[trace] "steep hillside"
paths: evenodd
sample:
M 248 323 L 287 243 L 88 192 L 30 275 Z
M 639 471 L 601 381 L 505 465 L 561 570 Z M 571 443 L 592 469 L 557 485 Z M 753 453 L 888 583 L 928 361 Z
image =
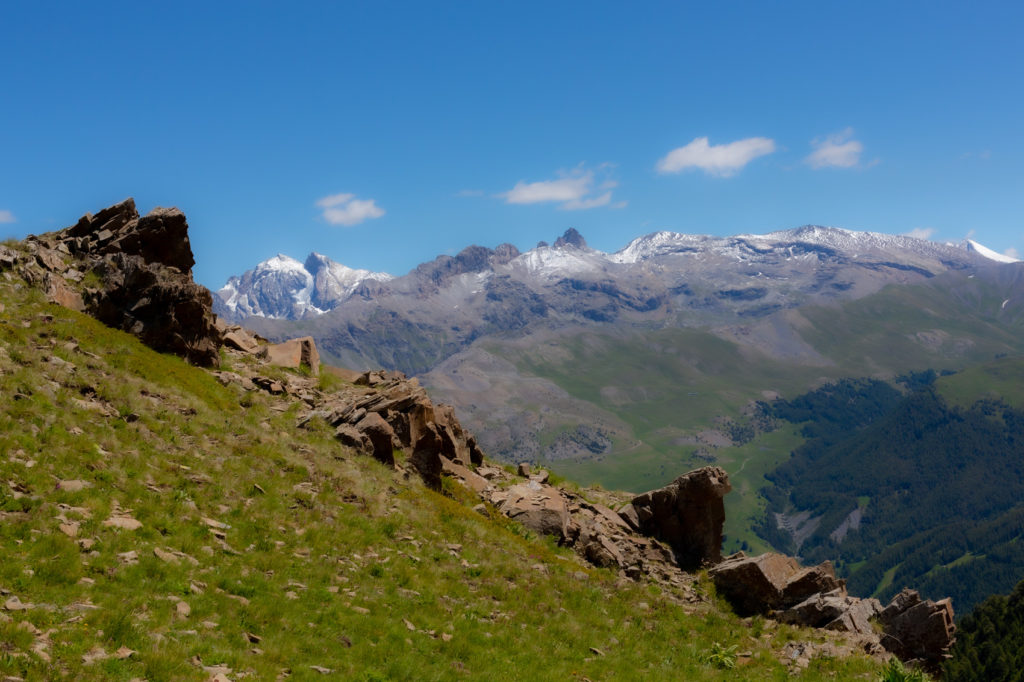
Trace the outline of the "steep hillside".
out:
M 134 337 L 44 299 L 75 292 L 75 279 L 101 301 L 119 281 L 69 267 L 70 256 L 51 238 L 32 247 L 8 244 L 0 256 L 16 270 L 0 272 L 0 388 L 7 397 L 0 413 L 0 552 L 0 672 L 12 679 L 323 679 L 554 679 L 661 678 L 714 679 L 854 676 L 877 670 L 879 662 L 856 652 L 879 637 L 871 628 L 857 636 L 794 628 L 757 617 L 740 620 L 713 597 L 714 589 L 700 576 L 662 582 L 593 567 L 574 553 L 506 518 L 450 478 L 436 494 L 420 481 L 419 452 L 395 449 L 369 458 L 341 442 L 349 433 L 312 407 L 357 394 L 378 405 L 390 397 L 371 386 L 353 386 L 334 373 L 273 368 L 274 353 L 220 350 L 215 372 L 148 349 Z M 575 490 L 576 507 L 601 510 L 589 495 L 611 503 L 615 495 Z M 491 489 L 491 498 L 504 509 L 515 487 Z M 905 627 L 899 615 L 916 606 L 912 600 L 897 608 L 891 627 Z M 813 569 L 824 585 L 836 586 L 828 566 Z M 810 587 L 794 580 L 786 589 L 800 596 Z M 540 478 L 523 487 L 555 491 Z M 847 609 L 861 603 L 834 593 Z M 632 508 L 661 500 L 661 491 Z M 141 325 L 129 327 L 152 343 Z M 651 521 L 647 511 L 635 523 Z

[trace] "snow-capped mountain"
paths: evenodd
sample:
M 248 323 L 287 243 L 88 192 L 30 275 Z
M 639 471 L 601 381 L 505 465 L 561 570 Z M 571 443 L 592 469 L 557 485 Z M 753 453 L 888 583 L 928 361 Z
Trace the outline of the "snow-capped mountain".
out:
M 288 320 L 251 317 L 244 324 L 269 339 L 312 334 L 324 360 L 353 369 L 383 367 L 417 375 L 455 405 L 487 440 L 485 446 L 510 458 L 531 458 L 553 441 L 542 435 L 565 424 L 577 425 L 546 456 L 592 456 L 614 437 L 632 443 L 631 431 L 613 415 L 615 406 L 648 400 L 685 403 L 689 370 L 658 383 L 647 369 L 692 362 L 694 372 L 728 373 L 746 362 L 775 366 L 770 376 L 785 376 L 796 368 L 819 377 L 846 359 L 829 356 L 858 333 L 877 334 L 905 325 L 880 345 L 943 367 L 970 352 L 979 357 L 1013 350 L 1012 346 L 987 339 L 985 330 L 967 338 L 960 327 L 943 328 L 946 310 L 967 311 L 978 325 L 1024 322 L 1024 266 L 997 262 L 988 251 L 971 244 L 944 244 L 914 238 L 815 226 L 782 231 L 724 237 L 657 232 L 639 238 L 613 254 L 591 248 L 576 230 L 524 252 L 507 243 L 494 249 L 471 245 L 454 256 L 443 255 L 387 282 L 364 281 L 325 314 L 314 273 L 325 269 L 281 260 L 263 285 L 256 269 L 220 293 L 240 311 L 268 310 L 280 317 L 306 315 L 299 330 Z M 581 403 L 560 387 L 530 373 L 550 370 L 598 376 L 599 403 Z M 656 386 L 634 385 L 627 377 L 639 371 Z M 993 339 L 1016 338 L 1001 328 L 992 332 Z M 858 299 L 880 296 L 865 312 Z M 869 363 L 856 371 L 881 371 Z
M 956 245 L 916 238 L 811 225 L 789 230 L 724 237 L 657 232 L 637 238 L 614 254 L 591 248 L 577 230 L 570 228 L 551 245 L 544 242 L 524 253 L 509 243 L 492 249 L 471 245 L 455 256 L 442 255 L 401 277 L 352 269 L 313 252 L 303 263 L 279 254 L 239 277 L 232 277 L 217 294 L 218 313 L 231 318 L 304 319 L 343 309 L 348 324 L 381 309 L 391 310 L 397 319 L 453 326 L 456 338 L 472 338 L 483 328 L 509 330 L 541 317 L 558 324 L 574 321 L 607 322 L 625 317 L 664 318 L 702 318 L 723 314 L 761 316 L 816 300 L 858 298 L 893 283 L 906 283 L 926 279 L 946 271 L 1014 261 L 970 240 Z M 354 350 L 363 345 L 353 339 L 347 343 Z
M 764 318 L 805 304 L 855 299 L 878 291 L 886 285 L 922 282 L 948 271 L 966 271 L 995 262 L 993 252 L 974 243 L 946 244 L 910 237 L 806 225 L 792 230 L 724 237 L 658 232 L 638 238 L 611 255 L 593 248 L 572 228 L 551 245 L 543 243 L 524 253 L 508 243 L 493 249 L 471 245 L 455 256 L 444 255 L 382 285 L 360 288 L 361 296 L 350 295 L 367 277 L 385 281 L 386 276 L 327 265 L 327 260 L 312 254 L 305 265 L 283 257 L 270 260 L 238 279 L 234 277 L 218 295 L 232 314 L 292 319 L 312 317 L 330 309 L 320 326 L 332 330 L 324 348 L 348 364 L 382 365 L 416 372 L 425 370 L 482 335 L 578 324 L 607 324 L 668 326 L 725 325 Z M 272 337 L 274 327 L 252 323 L 260 332 Z
M 634 263 L 661 256 L 676 254 L 690 254 L 704 257 L 711 254 L 756 260 L 763 260 L 772 255 L 793 256 L 806 253 L 808 246 L 824 247 L 849 258 L 876 257 L 887 253 L 897 262 L 935 259 L 950 255 L 961 256 L 964 250 L 1001 262 L 1014 262 L 1008 258 L 969 240 L 962 246 L 938 243 L 913 237 L 870 232 L 862 232 L 833 227 L 808 225 L 794 229 L 763 234 L 746 234 L 727 237 L 692 235 L 663 231 L 639 237 L 619 251 L 609 255 L 610 260 L 621 263 Z
M 242 275 L 233 277 L 215 294 L 214 307 L 217 314 L 225 318 L 238 320 L 253 316 L 275 319 L 295 320 L 322 314 L 335 308 L 349 297 L 367 280 L 385 282 L 393 278 L 389 274 L 349 268 L 313 251 L 304 263 L 281 254 L 262 262 Z

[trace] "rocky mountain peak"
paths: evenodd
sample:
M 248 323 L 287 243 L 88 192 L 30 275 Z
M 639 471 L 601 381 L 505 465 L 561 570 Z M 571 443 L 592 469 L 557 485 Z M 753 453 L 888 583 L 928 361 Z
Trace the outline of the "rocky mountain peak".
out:
M 318 272 L 325 268 L 329 268 L 333 261 L 326 256 L 312 251 L 307 257 L 303 264 L 306 270 L 315 277 Z
M 582 249 L 587 247 L 587 243 L 581 234 L 574 228 L 570 227 L 554 242 L 554 248 L 558 248 L 573 247 Z
M 467 247 L 454 256 L 442 255 L 427 263 L 422 264 L 412 271 L 413 276 L 436 287 L 444 286 L 449 280 L 460 275 L 490 271 L 495 267 L 505 265 L 521 255 L 518 249 L 513 244 L 503 243 L 494 249 L 473 245 Z
M 496 246 L 491 260 L 494 265 L 503 265 L 508 263 L 521 254 L 518 248 L 509 243 L 504 243 Z
M 385 282 L 393 278 L 390 274 L 350 268 L 316 252 L 311 252 L 303 262 L 282 254 L 262 262 L 242 275 L 233 277 L 216 293 L 214 308 L 218 315 L 236 321 L 252 316 L 293 320 L 322 314 L 335 308 L 357 292 L 365 281 Z

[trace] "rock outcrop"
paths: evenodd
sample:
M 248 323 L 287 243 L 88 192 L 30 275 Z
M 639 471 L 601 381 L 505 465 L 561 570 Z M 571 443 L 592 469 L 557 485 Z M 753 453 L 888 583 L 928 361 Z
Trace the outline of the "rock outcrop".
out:
M 634 498 L 631 504 L 632 510 L 627 510 L 627 519 L 633 522 L 637 530 L 666 542 L 675 552 L 680 566 L 687 570 L 695 570 L 704 565 L 721 561 L 722 529 L 725 518 L 723 496 L 732 489 L 726 472 L 719 467 L 706 467 L 681 476 L 664 488 L 648 492 Z
M 917 661 L 927 670 L 935 672 L 947 657 L 954 640 L 955 628 L 952 604 L 948 598 L 935 602 L 931 600 L 922 600 L 916 590 L 904 589 L 878 614 L 877 619 L 883 628 L 882 645 L 904 660 Z
M 879 645 L 905 661 L 911 661 L 932 672 L 938 671 L 954 641 L 955 629 L 951 600 L 922 600 L 916 591 L 905 589 L 884 608 L 877 599 L 852 597 L 846 593 L 845 581 L 837 579 L 830 561 L 811 567 L 803 567 L 792 557 L 771 553 L 749 558 L 741 553 L 729 558 L 709 571 L 719 592 L 733 604 L 738 613 L 766 615 L 788 623 L 861 635 L 869 646 Z
M 19 272 L 26 281 L 40 286 L 51 300 L 64 306 L 86 312 L 108 325 L 131 333 L 156 350 L 177 354 L 198 365 L 213 366 L 219 363 L 220 333 L 216 327 L 210 291 L 192 281 L 191 269 L 194 264 L 185 216 L 177 208 L 157 208 L 141 218 L 131 198 L 95 214 L 85 214 L 74 226 L 49 234 L 29 237 L 25 242 L 33 260 L 23 263 Z
M 711 566 L 709 572 L 718 590 L 741 615 L 762 615 L 787 623 L 845 633 L 863 650 L 872 653 L 888 651 L 930 670 L 936 670 L 955 640 L 950 601 L 921 601 L 916 592 L 906 591 L 885 608 L 875 599 L 863 599 L 847 595 L 845 581 L 837 577 L 830 561 L 806 568 L 793 557 L 772 553 L 750 558 L 741 553 L 722 560 L 720 552 L 724 514 L 723 495 L 731 489 L 726 471 L 718 467 L 707 467 L 684 474 L 666 487 L 636 496 L 616 513 L 608 506 L 584 499 L 581 495 L 549 484 L 547 473 L 521 464 L 516 474 L 493 466 L 471 467 L 444 460 L 443 472 L 476 493 L 497 512 L 519 522 L 531 531 L 552 536 L 595 566 L 616 569 L 624 578 L 644 578 L 686 589 L 694 601 L 700 598 L 690 589 L 695 568 Z
M 814 595 L 841 589 L 845 591 L 845 582 L 836 578 L 834 569 L 829 561 L 814 567 L 802 567 L 795 558 L 775 553 L 767 553 L 756 557 L 748 557 L 742 554 L 734 556 L 711 568 L 709 572 L 719 592 L 731 602 L 740 614 L 746 615 L 761 614 L 784 610 L 796 605 Z
M 86 311 L 105 324 L 133 334 L 154 350 L 176 354 L 199 366 L 213 366 L 219 363 L 219 337 L 212 314 L 212 301 L 209 291 L 178 271 L 158 264 L 146 263 L 138 256 L 116 253 L 105 257 L 91 269 L 102 277 L 100 288 L 86 289 L 83 295 Z
M 433 403 L 416 379 L 408 379 L 401 372 L 364 372 L 356 378 L 352 386 L 329 395 L 306 400 L 312 409 L 299 420 L 300 427 L 315 418 L 323 419 L 335 429 L 335 436 L 341 443 L 390 465 L 395 465 L 393 451 L 400 450 L 408 456 L 408 465 L 417 472 L 429 487 L 440 490 L 443 461 L 449 461 L 465 467 L 483 463 L 483 454 L 472 437 L 465 432 L 449 406 Z M 315 346 L 310 339 L 311 353 L 316 353 Z

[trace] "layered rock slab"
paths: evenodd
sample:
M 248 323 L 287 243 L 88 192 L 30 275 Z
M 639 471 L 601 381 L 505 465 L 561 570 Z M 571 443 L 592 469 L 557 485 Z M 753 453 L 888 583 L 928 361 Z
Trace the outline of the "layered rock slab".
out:
M 845 592 L 845 581 L 836 578 L 833 566 L 829 561 L 814 567 L 804 567 L 792 557 L 775 553 L 767 553 L 756 557 L 748 557 L 742 554 L 731 557 L 710 569 L 709 573 L 719 592 L 729 600 L 741 615 L 764 614 L 773 611 L 783 610 L 796 605 L 813 595 L 841 589 Z

